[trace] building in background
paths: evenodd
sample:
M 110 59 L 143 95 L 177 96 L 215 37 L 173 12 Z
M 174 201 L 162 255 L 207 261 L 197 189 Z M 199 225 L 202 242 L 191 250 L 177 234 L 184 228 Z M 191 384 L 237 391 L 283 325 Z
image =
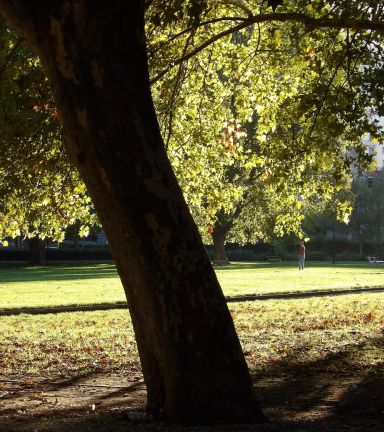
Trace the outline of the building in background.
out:
M 366 146 L 368 154 L 372 155 L 372 154 L 376 153 L 373 159 L 376 163 L 375 169 L 373 173 L 367 173 L 368 178 L 377 178 L 384 179 L 384 142 L 376 142 L 371 139 L 371 134 L 367 134 L 363 139 L 364 145 Z M 384 128 L 384 118 L 380 116 L 379 121 L 380 125 Z

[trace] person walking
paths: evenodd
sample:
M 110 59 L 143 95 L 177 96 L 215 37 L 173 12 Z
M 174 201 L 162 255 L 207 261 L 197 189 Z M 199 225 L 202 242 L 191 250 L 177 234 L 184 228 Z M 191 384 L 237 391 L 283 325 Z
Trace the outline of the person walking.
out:
M 305 255 L 305 251 L 306 249 L 302 240 L 300 243 L 299 260 L 299 270 L 304 270 Z

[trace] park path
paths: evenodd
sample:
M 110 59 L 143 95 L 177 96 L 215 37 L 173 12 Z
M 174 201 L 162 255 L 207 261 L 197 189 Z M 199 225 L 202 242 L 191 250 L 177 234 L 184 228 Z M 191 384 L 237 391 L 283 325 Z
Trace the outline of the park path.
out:
M 355 288 L 340 290 L 312 291 L 293 293 L 267 294 L 258 295 L 254 294 L 226 297 L 226 303 L 262 300 L 279 299 L 289 299 L 315 297 L 356 294 L 367 292 L 367 293 L 384 292 L 384 287 L 368 287 L 366 288 Z M 120 309 L 127 309 L 128 307 L 126 303 L 120 303 L 116 304 L 103 304 L 89 305 L 69 306 L 45 308 L 30 308 L 18 309 L 0 310 L 0 316 L 5 316 L 23 314 L 42 314 L 68 312 L 90 311 Z

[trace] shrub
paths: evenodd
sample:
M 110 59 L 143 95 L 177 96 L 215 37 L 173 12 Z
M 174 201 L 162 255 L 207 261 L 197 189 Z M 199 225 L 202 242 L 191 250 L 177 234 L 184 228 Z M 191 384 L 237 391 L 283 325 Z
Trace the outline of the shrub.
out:
M 229 261 L 255 261 L 258 259 L 257 258 L 254 252 L 250 250 L 236 249 L 234 250 L 228 250 L 227 252 L 227 256 Z
M 306 253 L 306 259 L 310 260 L 311 261 L 331 261 L 332 259 L 332 257 L 325 251 L 309 251 L 307 252 Z
M 290 255 L 287 250 L 287 248 L 280 243 L 277 243 L 274 247 L 274 254 L 283 260 L 287 260 L 287 259 Z

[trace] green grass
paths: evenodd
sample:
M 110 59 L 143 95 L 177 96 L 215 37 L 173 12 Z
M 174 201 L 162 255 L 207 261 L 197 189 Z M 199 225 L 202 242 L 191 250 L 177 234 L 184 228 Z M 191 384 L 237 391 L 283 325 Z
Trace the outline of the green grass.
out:
M 323 373 L 332 374 L 357 374 L 364 373 L 383 374 L 384 367 L 384 293 L 367 293 L 342 296 L 287 300 L 274 300 L 233 303 L 229 305 L 250 370 L 254 375 Z M 103 311 L 0 317 L 0 376 L 18 376 L 29 381 L 39 375 L 68 376 L 97 372 L 140 373 L 140 363 L 131 321 L 127 310 Z M 124 301 L 124 295 L 114 264 L 88 264 L 42 268 L 17 268 L 0 270 L 0 308 L 10 308 L 120 302 Z M 362 263 L 308 263 L 305 272 L 299 272 L 296 263 L 269 264 L 265 263 L 246 264 L 242 263 L 215 269 L 226 295 L 286 292 L 309 290 L 340 289 L 382 285 L 384 267 L 375 267 Z
M 76 265 L 53 266 L 44 268 L 18 267 L 0 269 L 0 309 L 6 309 L 96 304 L 111 304 L 125 302 L 125 296 L 114 264 L 94 264 Z M 307 262 L 306 268 L 303 272 L 299 271 L 295 262 L 279 263 L 238 263 L 225 267 L 215 267 L 220 282 L 226 296 L 253 294 L 282 293 L 306 291 L 345 289 L 378 286 L 383 286 L 384 266 L 374 266 L 360 262 L 354 263 L 338 263 L 334 265 L 330 263 Z
M 73 305 L 104 304 L 122 303 L 126 301 L 123 289 L 114 264 L 88 264 L 82 265 L 55 266 L 40 268 L 27 267 L 19 268 L 6 268 L 0 269 L 0 309 L 66 306 Z
M 295 292 L 350 289 L 355 288 L 383 286 L 384 266 L 373 266 L 368 263 L 356 262 L 342 262 L 334 264 L 327 262 L 307 262 L 305 271 L 299 271 L 297 262 L 285 262 L 281 263 L 239 263 L 225 267 L 216 268 L 218 277 L 226 296 L 252 294 L 288 293 Z
M 229 304 L 251 374 L 263 376 L 269 375 L 323 373 L 348 375 L 364 373 L 384 374 L 384 293 L 370 294 L 358 294 L 310 299 L 256 301 Z M 127 310 L 100 311 L 37 315 L 22 314 L 18 316 L 0 317 L 0 378 L 12 376 L 31 381 L 37 376 L 69 376 L 99 372 L 128 374 L 140 372 L 140 363 L 131 322 Z
M 278 300 L 247 302 L 231 305 L 231 310 L 249 367 L 253 374 L 265 375 L 269 373 L 275 374 L 277 369 L 280 373 L 318 373 L 345 374 L 349 375 L 363 371 L 384 374 L 384 293 L 364 294 L 289 300 Z

